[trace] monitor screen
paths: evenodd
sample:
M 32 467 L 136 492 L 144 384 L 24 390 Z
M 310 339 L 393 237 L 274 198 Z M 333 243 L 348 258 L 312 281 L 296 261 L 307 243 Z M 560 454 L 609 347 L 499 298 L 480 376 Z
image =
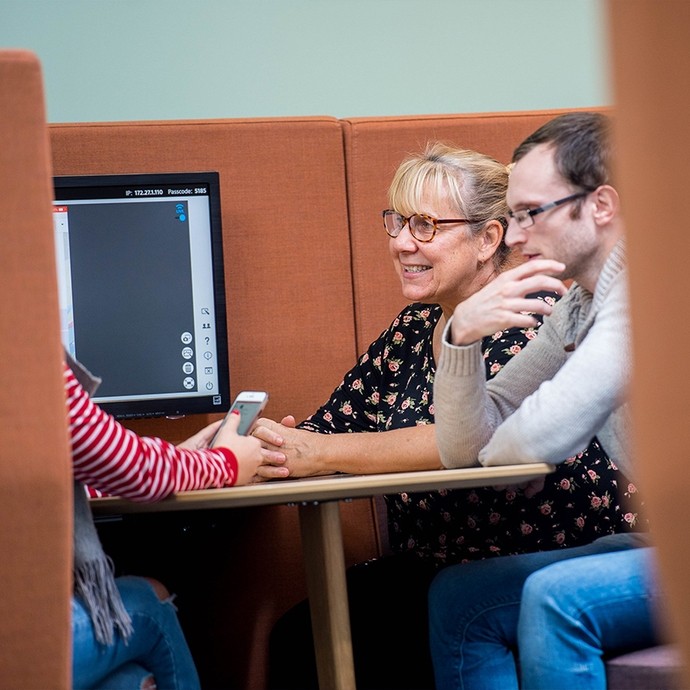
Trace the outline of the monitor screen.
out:
M 93 400 L 120 419 L 226 411 L 230 403 L 222 240 L 218 174 L 214 172 L 56 177 L 53 211 L 58 275 L 62 339 L 65 349 L 102 380 Z

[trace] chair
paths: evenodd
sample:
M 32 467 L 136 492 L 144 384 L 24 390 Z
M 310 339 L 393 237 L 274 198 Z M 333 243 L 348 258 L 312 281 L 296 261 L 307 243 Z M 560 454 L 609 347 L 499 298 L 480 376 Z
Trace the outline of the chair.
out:
M 606 664 L 607 684 L 607 690 L 679 690 L 683 687 L 682 676 L 684 668 L 678 648 L 674 645 L 669 644 L 657 646 L 628 653 L 609 659 Z

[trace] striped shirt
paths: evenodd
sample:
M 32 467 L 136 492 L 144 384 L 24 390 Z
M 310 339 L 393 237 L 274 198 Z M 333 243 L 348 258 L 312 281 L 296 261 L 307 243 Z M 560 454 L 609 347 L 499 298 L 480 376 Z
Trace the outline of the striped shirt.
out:
M 64 372 L 74 473 L 74 478 L 99 491 L 137 501 L 156 501 L 174 492 L 230 485 L 234 484 L 238 476 L 236 456 L 228 449 L 220 448 L 197 450 L 186 450 L 158 438 L 141 437 L 127 429 L 91 401 L 69 367 L 65 363 Z

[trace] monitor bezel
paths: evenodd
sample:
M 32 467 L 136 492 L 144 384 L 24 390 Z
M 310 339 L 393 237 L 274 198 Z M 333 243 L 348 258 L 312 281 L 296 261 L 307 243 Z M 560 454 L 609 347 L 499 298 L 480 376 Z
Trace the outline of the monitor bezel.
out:
M 54 201 L 70 201 L 58 190 L 70 190 L 68 194 L 74 194 L 75 189 L 102 189 L 107 187 L 156 188 L 161 185 L 191 185 L 203 183 L 209 186 L 209 196 L 211 262 L 215 317 L 216 348 L 218 367 L 218 393 L 208 395 L 171 397 L 110 402 L 97 402 L 106 412 L 121 420 L 184 416 L 196 414 L 224 413 L 230 406 L 230 388 L 229 349 L 227 335 L 227 319 L 220 184 L 219 172 L 214 171 L 196 171 L 192 172 L 128 173 L 106 174 L 54 175 Z M 214 397 L 221 395 L 221 404 L 214 403 Z

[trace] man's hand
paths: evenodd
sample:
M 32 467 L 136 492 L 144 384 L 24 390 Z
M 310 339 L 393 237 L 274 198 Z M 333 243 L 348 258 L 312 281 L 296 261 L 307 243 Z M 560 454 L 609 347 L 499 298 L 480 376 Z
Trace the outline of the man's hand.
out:
M 549 315 L 553 308 L 543 300 L 536 298 L 527 299 L 526 295 L 542 291 L 549 291 L 564 295 L 566 288 L 562 281 L 555 277 L 565 269 L 565 265 L 557 261 L 544 259 L 536 259 L 504 272 L 476 293 L 462 302 L 455 308 L 450 329 L 450 339 L 453 345 L 468 345 L 498 331 L 513 327 L 528 328 L 536 326 L 537 322 L 533 314 Z

